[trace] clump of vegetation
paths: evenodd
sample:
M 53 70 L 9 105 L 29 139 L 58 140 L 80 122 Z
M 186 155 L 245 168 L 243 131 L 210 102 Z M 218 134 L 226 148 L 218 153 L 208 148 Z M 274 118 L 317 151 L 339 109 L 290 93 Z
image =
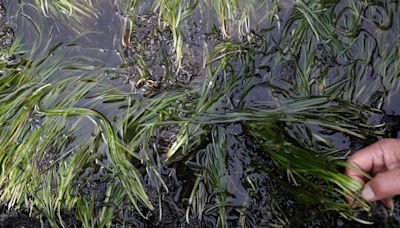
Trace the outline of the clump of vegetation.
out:
M 355 212 L 369 212 L 372 207 L 358 196 L 361 186 L 340 172 L 346 165 L 345 160 L 352 150 L 350 143 L 338 143 L 336 137 L 349 142 L 355 139 L 365 140 L 387 134 L 382 118 L 400 75 L 399 16 L 399 3 L 390 1 L 379 4 L 355 1 L 336 3 L 323 3 L 311 0 L 288 3 L 281 1 L 249 1 L 245 3 L 229 0 L 169 1 L 100 1 L 95 4 L 89 1 L 11 1 L 5 5 L 23 13 L 10 21 L 16 24 L 12 45 L 2 45 L 0 69 L 0 201 L 10 209 L 29 211 L 31 215 L 57 228 L 68 225 L 88 227 L 133 226 L 249 226 L 286 226 L 294 223 L 290 218 L 293 214 L 278 198 L 277 188 L 287 193 L 284 198 L 300 207 L 312 206 L 320 213 L 334 212 L 344 218 L 370 224 L 368 218 L 359 218 Z M 109 22 L 98 31 L 90 31 L 91 24 L 84 20 L 98 14 L 102 7 L 118 10 L 97 19 L 102 23 Z M 74 32 L 60 41 L 57 31 L 71 22 Z M 114 43 L 113 50 L 95 46 L 93 37 Z M 120 33 L 107 36 L 116 24 Z M 35 33 L 23 33 L 33 26 Z M 260 189 L 269 189 L 261 197 Z M 76 36 L 76 31 L 89 31 Z

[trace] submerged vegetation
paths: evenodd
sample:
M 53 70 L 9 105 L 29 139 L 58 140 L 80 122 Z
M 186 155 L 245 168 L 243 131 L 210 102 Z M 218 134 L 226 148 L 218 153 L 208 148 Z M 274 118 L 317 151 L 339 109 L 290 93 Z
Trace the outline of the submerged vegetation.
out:
M 5 0 L 1 18 L 0 46 L 0 201 L 8 210 L 25 211 L 45 225 L 60 227 L 158 226 L 162 227 L 303 226 L 317 221 L 323 225 L 347 222 L 372 223 L 371 206 L 359 197 L 360 186 L 342 173 L 346 159 L 353 151 L 379 137 L 392 135 L 385 123 L 387 115 L 400 115 L 395 106 L 399 87 L 400 65 L 400 7 L 397 1 L 368 2 L 364 1 L 204 0 L 142 0 L 89 1 L 81 0 Z

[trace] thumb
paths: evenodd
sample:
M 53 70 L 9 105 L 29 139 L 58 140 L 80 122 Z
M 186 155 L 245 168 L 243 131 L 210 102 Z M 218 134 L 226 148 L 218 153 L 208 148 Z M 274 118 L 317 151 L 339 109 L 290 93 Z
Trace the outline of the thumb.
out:
M 400 194 L 400 169 L 393 169 L 395 170 L 390 170 L 383 173 L 378 174 L 364 186 L 364 188 L 362 191 L 362 196 L 365 200 L 370 201 L 375 201 L 380 200 Z

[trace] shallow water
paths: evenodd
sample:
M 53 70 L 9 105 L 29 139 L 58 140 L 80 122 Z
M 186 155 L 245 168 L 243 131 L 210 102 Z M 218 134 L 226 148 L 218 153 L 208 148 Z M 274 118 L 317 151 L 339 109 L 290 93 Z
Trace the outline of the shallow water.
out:
M 47 83 L 54 83 L 67 78 L 92 78 L 97 84 L 87 92 L 85 98 L 78 101 L 75 106 L 96 110 L 117 126 L 121 126 L 127 112 L 126 101 L 104 102 L 109 94 L 129 95 L 129 102 L 139 102 L 150 96 L 162 96 L 163 92 L 191 87 L 200 87 L 206 75 L 203 58 L 204 49 L 211 52 L 214 46 L 228 40 L 221 35 L 220 23 L 210 7 L 211 2 L 202 4 L 183 25 L 185 51 L 182 61 L 182 67 L 178 70 L 174 64 L 177 57 L 173 50 L 173 38 L 170 29 L 159 29 L 157 13 L 150 11 L 151 1 L 146 1 L 136 13 L 131 15 L 122 9 L 122 1 L 99 0 L 94 3 L 91 16 L 83 19 L 81 24 L 59 19 L 54 16 L 44 17 L 33 1 L 26 1 L 22 4 L 12 0 L 4 2 L 7 12 L 7 24 L 0 33 L 0 43 L 4 48 L 10 44 L 10 27 L 20 40 L 24 50 L 34 50 L 26 53 L 36 60 L 51 47 L 59 45 L 48 57 L 42 69 L 58 63 L 60 65 L 42 80 Z M 274 102 L 279 105 L 281 89 L 287 91 L 290 96 L 337 96 L 354 103 L 380 109 L 384 112 L 369 117 L 371 123 L 387 122 L 389 126 L 386 136 L 397 136 L 400 111 L 399 73 L 394 62 L 385 59 L 395 48 L 399 49 L 400 37 L 400 7 L 397 1 L 385 1 L 381 3 L 367 5 L 359 4 L 362 9 L 363 21 L 359 27 L 354 29 L 355 41 L 348 50 L 342 50 L 340 42 L 332 47 L 326 44 L 329 37 L 307 38 L 297 54 L 288 49 L 300 22 L 290 22 L 294 1 L 279 1 L 277 9 L 274 2 L 266 1 L 248 9 L 251 16 L 247 26 L 239 27 L 239 23 L 233 19 L 227 22 L 227 32 L 231 39 L 251 49 L 264 50 L 254 55 L 254 67 L 247 69 L 242 58 L 232 63 L 234 71 L 256 76 L 253 82 L 255 87 L 243 102 L 247 105 Z M 352 227 L 356 225 L 331 213 L 321 213 L 321 208 L 299 204 L 289 192 L 297 191 L 287 183 L 286 173 L 278 169 L 271 160 L 245 132 L 241 124 L 222 126 L 227 133 L 226 166 L 219 177 L 226 179 L 229 204 L 226 208 L 229 226 L 260 226 L 283 225 L 319 227 L 331 226 Z M 195 178 L 208 154 L 202 149 L 188 162 L 174 161 L 158 170 L 170 191 L 165 193 L 149 173 L 145 174 L 143 181 L 157 209 L 153 212 L 148 211 L 149 220 L 144 220 L 138 213 L 127 216 L 125 223 L 115 220 L 115 226 L 123 224 L 145 227 L 217 227 L 218 210 L 215 206 L 215 193 L 210 192 L 209 202 L 204 202 L 206 210 L 201 221 L 190 216 L 191 225 L 186 224 L 185 215 Z M 308 127 L 314 134 L 321 135 L 333 145 L 341 156 L 369 144 L 377 138 L 373 135 L 369 141 L 358 141 L 340 132 L 331 131 L 318 127 Z M 75 127 L 71 148 L 93 139 L 97 124 L 82 118 L 74 118 L 66 126 Z M 336 26 L 344 30 L 352 26 L 353 19 L 347 2 L 341 1 L 325 13 L 341 14 Z M 158 150 L 168 147 L 176 140 L 178 130 L 172 125 L 160 132 L 160 136 L 154 140 Z M 215 109 L 216 113 L 237 107 L 244 88 L 239 87 L 232 95 L 230 102 L 220 104 Z M 384 226 L 399 224 L 399 213 L 392 218 L 379 216 L 373 217 Z M 98 191 L 101 202 L 107 189 L 106 183 L 98 184 L 84 191 Z M 351 40 L 342 33 L 326 32 L 346 44 Z M 127 36 L 130 18 L 136 18 L 131 37 Z M 341 93 L 328 94 L 330 87 L 341 86 Z M 346 79 L 349 74 L 353 75 L 354 84 L 347 83 Z M 301 70 L 309 78 L 301 81 Z M 103 171 L 86 171 L 101 176 Z M 100 153 L 106 149 L 106 144 L 99 146 Z M 272 10 L 279 10 L 271 20 Z M 377 210 L 379 215 L 385 215 L 385 210 Z M 157 200 L 161 190 L 162 204 Z M 69 91 L 64 91 L 60 96 L 68 96 Z M 309 69 L 308 61 L 314 62 Z M 397 202 L 396 213 L 400 209 Z M 163 209 L 160 216 L 159 207 Z M 286 39 L 281 38 L 286 33 Z M 246 220 L 242 221 L 244 213 Z

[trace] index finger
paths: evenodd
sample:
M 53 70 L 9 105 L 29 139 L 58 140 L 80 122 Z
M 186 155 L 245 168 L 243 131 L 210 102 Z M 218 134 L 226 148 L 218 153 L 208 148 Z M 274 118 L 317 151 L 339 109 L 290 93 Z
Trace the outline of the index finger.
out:
M 376 174 L 377 173 L 396 168 L 400 167 L 400 140 L 396 139 L 383 139 L 357 152 L 349 158 L 347 162 L 354 166 L 355 168 L 347 167 L 345 173 L 349 176 L 355 180 L 364 184 L 366 180 L 365 179 L 365 175 L 361 172 Z M 358 168 L 363 172 L 357 171 Z

